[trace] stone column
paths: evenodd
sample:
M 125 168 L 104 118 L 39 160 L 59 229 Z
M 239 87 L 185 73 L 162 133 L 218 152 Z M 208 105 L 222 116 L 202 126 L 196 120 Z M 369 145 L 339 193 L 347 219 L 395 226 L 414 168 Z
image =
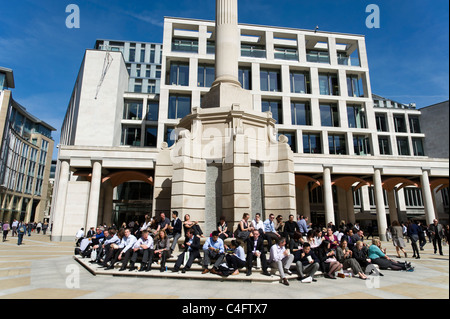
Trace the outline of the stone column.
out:
M 101 181 L 102 173 L 101 175 L 102 167 L 101 160 L 92 160 L 92 175 L 90 189 L 89 202 L 88 211 L 85 230 L 91 227 L 97 227 L 99 206 L 100 196 L 100 191 Z
M 331 166 L 324 166 L 323 179 L 324 205 L 325 203 L 325 224 L 328 224 L 329 222 L 333 222 L 333 224 L 337 224 L 335 222 L 334 211 L 334 207 L 332 190 L 331 177 Z
M 378 227 L 378 231 L 380 240 L 384 241 L 387 239 L 386 234 L 387 223 L 385 207 L 383 193 L 382 181 L 381 176 L 381 168 L 374 168 L 374 184 L 375 198 L 377 217 Z
M 421 184 L 422 186 L 422 190 L 424 205 L 425 213 L 426 217 L 426 221 L 428 225 L 432 224 L 434 219 L 436 218 L 435 209 L 434 209 L 432 193 L 430 186 L 429 177 L 429 168 L 422 168 L 422 174 L 420 177 Z
M 60 159 L 61 162 L 57 193 L 55 209 L 53 212 L 53 226 L 51 236 L 51 241 L 61 241 L 64 222 L 65 207 L 67 191 L 68 184 L 69 178 L 69 171 L 70 167 L 69 160 L 64 159 Z
M 399 221 L 398 213 L 396 205 L 395 196 L 395 189 L 388 191 L 388 202 L 390 219 L 391 223 L 395 220 Z
M 238 79 L 238 61 L 240 53 L 240 34 L 238 26 L 238 7 L 237 0 L 216 0 L 216 50 L 215 54 L 216 60 L 216 80 L 213 84 L 213 86 L 220 83 L 231 83 L 240 86 Z
M 355 224 L 356 219 L 355 218 L 354 204 L 353 197 L 353 190 L 350 186 L 350 189 L 346 191 L 346 195 L 347 211 L 347 222 L 354 224 Z
M 102 223 L 107 223 L 105 224 L 110 225 L 112 224 L 112 220 L 113 202 L 114 189 L 111 184 L 111 182 L 107 182 L 104 188 L 104 195 L 103 214 Z
M 302 215 L 305 217 L 309 217 L 307 218 L 311 219 L 310 205 L 309 194 L 309 188 L 307 184 L 304 189 L 304 190 L 300 191 L 302 192 Z

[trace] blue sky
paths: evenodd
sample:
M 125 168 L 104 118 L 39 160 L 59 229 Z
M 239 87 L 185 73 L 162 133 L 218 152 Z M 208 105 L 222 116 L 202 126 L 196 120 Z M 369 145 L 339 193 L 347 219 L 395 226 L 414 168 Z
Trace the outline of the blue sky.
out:
M 59 142 L 59 132 L 85 50 L 93 48 L 96 39 L 100 38 L 135 41 L 162 42 L 164 16 L 181 17 L 214 20 L 215 0 L 144 1 L 140 0 L 0 0 L 1 15 L 0 32 L 0 65 L 14 70 L 16 88 L 12 90 L 14 98 L 31 113 L 59 130 L 53 134 L 55 141 Z M 310 29 L 318 25 L 321 30 L 365 35 L 369 62 L 372 91 L 376 94 L 404 103 L 416 102 L 419 108 L 449 99 L 449 0 L 424 1 L 420 0 L 322 0 L 318 1 L 286 0 L 269 1 L 265 0 L 239 0 L 239 22 L 244 23 Z M 80 29 L 67 29 L 65 23 L 68 14 L 65 10 L 68 4 L 77 4 L 80 9 Z M 367 17 L 366 8 L 371 3 L 380 7 L 380 29 L 367 29 L 365 22 Z

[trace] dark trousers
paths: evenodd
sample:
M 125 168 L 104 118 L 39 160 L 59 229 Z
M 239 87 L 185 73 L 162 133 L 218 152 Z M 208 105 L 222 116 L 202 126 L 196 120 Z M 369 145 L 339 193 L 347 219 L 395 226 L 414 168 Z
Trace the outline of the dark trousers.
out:
M 247 271 L 251 271 L 253 263 L 253 261 L 257 259 L 256 254 L 255 256 L 252 252 L 248 252 L 250 253 L 247 253 L 246 265 Z M 262 269 L 265 273 L 266 272 L 268 267 L 267 262 L 267 260 L 265 254 L 261 254 L 260 256 Z
M 214 268 L 218 268 L 218 266 L 222 263 L 225 256 L 224 253 L 219 253 L 208 249 L 204 251 L 203 268 L 208 268 L 211 262 L 211 260 L 215 260 L 214 267 Z
M 268 242 L 268 245 L 269 251 L 270 249 L 273 244 L 272 240 L 275 240 L 275 242 L 277 241 L 279 237 L 274 233 L 272 232 L 265 232 L 264 237 Z
M 154 250 L 152 249 L 140 249 L 132 253 L 131 262 L 133 265 L 135 264 L 139 256 L 142 256 L 142 263 L 145 264 L 150 262 L 151 263 L 153 259 L 154 254 Z
M 25 233 L 21 234 L 18 234 L 18 245 L 21 245 L 23 240 L 23 238 L 25 234 Z
M 236 270 L 241 268 L 245 267 L 246 263 L 246 261 L 241 260 L 241 259 L 234 255 L 233 255 L 230 254 L 226 255 L 226 260 L 228 267 Z
M 170 251 L 169 251 L 166 250 L 161 252 L 161 257 L 159 257 L 159 254 L 155 254 L 157 259 L 161 258 L 161 269 L 164 269 L 165 267 L 166 261 L 170 256 Z
M 199 251 L 195 250 L 197 251 L 191 251 L 189 254 L 189 258 L 185 266 L 183 268 L 187 270 L 190 269 L 193 263 L 193 262 L 196 258 L 200 258 L 200 254 Z M 185 256 L 186 252 L 183 252 L 183 253 L 179 255 L 175 265 L 174 268 L 175 271 L 178 271 L 183 263 L 184 261 Z
M 4 230 L 3 233 L 3 241 L 7 241 L 6 240 L 8 234 L 8 230 Z
M 438 252 L 437 251 L 437 248 L 439 248 L 439 253 L 442 254 L 443 254 L 442 249 L 442 242 L 440 237 L 436 235 L 435 237 L 434 235 L 433 241 L 434 253 Z
M 131 258 L 133 251 L 132 249 L 128 249 L 123 255 L 122 253 L 122 258 L 121 260 L 122 264 L 121 269 L 125 269 L 127 267 L 128 263 Z M 114 256 L 114 258 L 111 264 L 111 266 L 114 266 L 115 263 L 119 261 L 118 258 L 120 254 L 122 251 L 122 249 L 118 249 L 118 250 Z

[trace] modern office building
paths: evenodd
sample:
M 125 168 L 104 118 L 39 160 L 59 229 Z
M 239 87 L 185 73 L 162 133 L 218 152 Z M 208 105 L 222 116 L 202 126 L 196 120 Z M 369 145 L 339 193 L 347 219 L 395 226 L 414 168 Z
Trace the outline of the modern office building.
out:
M 244 212 L 262 212 L 264 219 L 270 213 L 280 214 L 287 218 L 290 213 L 307 215 L 314 224 L 342 221 L 378 226 L 380 235 L 384 236 L 387 225 L 394 220 L 421 219 L 428 223 L 436 216 L 448 221 L 448 212 L 436 204 L 437 190 L 448 189 L 448 160 L 429 157 L 424 151 L 424 140 L 433 137 L 416 130 L 422 113 L 412 105 L 403 105 L 372 94 L 364 35 L 242 24 L 238 24 L 232 42 L 226 42 L 213 21 L 165 17 L 159 94 L 134 93 L 133 66 L 129 67 L 129 56 L 148 56 L 125 44 L 118 50 L 87 50 L 80 71 L 62 129 L 54 197 L 54 240 L 70 240 L 78 229 L 104 223 L 120 224 L 130 218 L 142 219 L 144 214 L 175 210 L 200 222 L 206 233 L 212 231 L 220 215 L 226 215 L 229 225 L 236 225 Z M 223 54 L 224 47 L 233 48 L 237 42 L 238 50 Z M 235 165 L 239 155 L 246 159 L 245 164 Z M 226 65 L 237 71 L 228 76 Z M 227 138 L 233 150 L 227 154 Z M 224 17 L 225 24 L 234 19 Z M 274 162 L 276 167 L 272 172 L 270 167 Z M 185 158 L 193 161 L 186 165 Z
M 0 135 L 1 139 L 0 160 L 0 184 L 1 204 L 0 221 L 22 220 L 26 222 L 43 221 L 45 217 L 44 212 L 49 199 L 47 195 L 50 170 L 54 142 L 51 135 L 54 128 L 31 114 L 13 98 L 11 89 L 15 87 L 13 73 L 11 69 L 0 68 Z

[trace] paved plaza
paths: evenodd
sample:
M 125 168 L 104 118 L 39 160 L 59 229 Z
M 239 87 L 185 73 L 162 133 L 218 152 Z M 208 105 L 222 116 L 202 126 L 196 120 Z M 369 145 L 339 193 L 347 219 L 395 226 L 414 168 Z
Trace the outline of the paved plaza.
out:
M 398 272 L 387 270 L 383 271 L 384 276 L 367 281 L 356 278 L 340 278 L 333 280 L 318 277 L 317 283 L 303 283 L 291 279 L 289 288 L 278 283 L 268 283 L 233 281 L 185 280 L 181 279 L 126 277 L 103 275 L 94 276 L 73 259 L 74 243 L 57 243 L 49 241 L 49 235 L 33 234 L 24 238 L 24 245 L 17 246 L 17 237 L 8 237 L 7 242 L 0 242 L 0 299 L 194 299 L 266 299 L 286 298 L 291 299 L 449 299 L 449 247 L 444 245 L 444 256 L 434 255 L 431 242 L 426 244 L 420 260 L 408 258 L 415 267 L 415 272 Z M 388 256 L 395 257 L 395 250 L 391 242 L 383 242 L 383 247 L 388 248 Z M 412 255 L 411 246 L 407 247 L 408 256 Z

